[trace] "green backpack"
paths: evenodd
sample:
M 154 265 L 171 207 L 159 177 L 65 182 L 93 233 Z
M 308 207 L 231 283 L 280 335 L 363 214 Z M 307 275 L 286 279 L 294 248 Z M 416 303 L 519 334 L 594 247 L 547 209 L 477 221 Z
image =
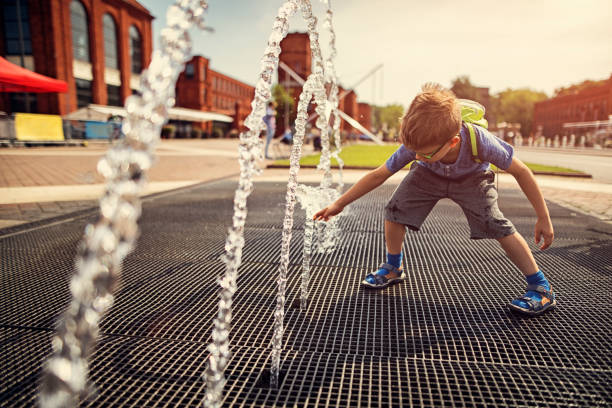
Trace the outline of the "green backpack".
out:
M 475 131 L 473 125 L 475 124 L 484 128 L 488 128 L 488 121 L 484 118 L 485 112 L 485 108 L 480 103 L 466 99 L 458 99 L 461 107 L 461 114 L 462 120 L 466 125 L 470 134 L 471 147 L 473 160 L 480 163 L 481 161 L 478 155 L 478 151 Z

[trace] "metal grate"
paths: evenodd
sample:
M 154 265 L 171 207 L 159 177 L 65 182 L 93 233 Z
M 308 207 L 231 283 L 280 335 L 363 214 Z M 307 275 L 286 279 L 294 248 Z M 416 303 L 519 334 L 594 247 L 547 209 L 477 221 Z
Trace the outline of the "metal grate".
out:
M 385 186 L 356 203 L 342 220 L 343 233 L 336 253 L 313 255 L 310 306 L 304 313 L 290 305 L 299 297 L 303 214 L 295 221 L 289 275 L 281 390 L 267 387 L 268 351 L 272 330 L 285 186 L 277 183 L 259 183 L 249 201 L 246 243 L 234 306 L 232 336 L 233 357 L 228 372 L 225 406 L 425 406 L 588 406 L 612 406 L 612 356 L 609 351 L 612 334 L 612 304 L 607 300 L 612 290 L 611 226 L 551 204 L 557 238 L 552 249 L 534 254 L 559 294 L 559 309 L 536 319 L 525 319 L 506 313 L 505 304 L 523 290 L 524 281 L 494 240 L 469 241 L 467 224 L 458 206 L 443 199 L 419 232 L 406 234 L 404 266 L 410 280 L 382 291 L 363 290 L 358 282 L 382 261 L 385 250 L 381 208 L 394 186 Z M 221 260 L 235 182 L 220 182 L 154 198 L 145 203 L 138 248 L 126 259 L 113 308 L 100 325 L 103 334 L 91 363 L 93 390 L 81 400 L 84 407 L 128 406 L 149 407 L 198 406 L 204 395 L 203 374 L 211 328 L 217 308 L 217 278 L 225 268 Z M 88 219 L 83 218 L 0 239 L 1 288 L 0 307 L 0 406 L 33 406 L 41 364 L 48 355 L 55 321 L 69 302 L 68 280 L 72 273 L 75 249 Z M 514 191 L 502 191 L 502 209 L 529 241 L 533 225 L 528 202 Z

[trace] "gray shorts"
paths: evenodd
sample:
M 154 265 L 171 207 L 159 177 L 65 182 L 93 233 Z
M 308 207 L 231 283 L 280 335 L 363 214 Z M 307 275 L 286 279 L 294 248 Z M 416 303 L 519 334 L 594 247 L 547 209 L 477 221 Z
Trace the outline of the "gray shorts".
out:
M 385 220 L 404 225 L 413 230 L 419 230 L 428 215 L 438 201 L 443 198 L 449 198 L 458 204 L 466 216 L 471 232 L 470 238 L 474 239 L 491 238 L 497 239 L 513 234 L 516 230 L 512 223 L 504 217 L 497 204 L 498 194 L 494 184 L 495 174 L 491 171 L 480 173 L 470 174 L 459 180 L 446 179 L 419 165 L 415 164 L 396 190 L 385 208 Z

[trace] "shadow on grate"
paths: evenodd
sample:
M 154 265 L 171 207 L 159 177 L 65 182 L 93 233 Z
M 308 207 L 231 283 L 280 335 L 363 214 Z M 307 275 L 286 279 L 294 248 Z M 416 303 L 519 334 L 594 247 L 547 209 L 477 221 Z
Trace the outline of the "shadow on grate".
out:
M 385 253 L 381 208 L 394 189 L 390 184 L 360 200 L 341 221 L 343 231 L 334 254 L 313 254 L 308 308 L 304 312 L 291 306 L 300 296 L 303 211 L 296 215 L 289 268 L 281 389 L 268 388 L 269 347 L 273 326 L 285 185 L 259 182 L 249 202 L 249 221 L 234 306 L 231 343 L 233 355 L 227 375 L 225 406 L 501 406 L 611 406 L 612 360 L 610 353 L 612 306 L 607 300 L 612 290 L 611 227 L 551 204 L 558 239 L 550 250 L 534 253 L 540 266 L 546 271 L 559 296 L 559 308 L 537 319 L 524 319 L 508 313 L 504 305 L 524 290 L 524 280 L 493 240 L 472 241 L 461 209 L 446 199 L 440 202 L 419 233 L 409 232 L 404 241 L 406 281 L 381 291 L 364 290 L 359 282 L 381 262 Z M 126 259 L 115 293 L 115 305 L 101 323 L 102 336 L 91 362 L 91 377 L 96 385 L 80 405 L 98 407 L 115 406 L 200 406 L 206 386 L 202 380 L 213 319 L 217 311 L 217 279 L 224 271 L 223 254 L 235 183 L 219 182 L 148 200 L 144 205 L 141 237 L 136 250 Z M 0 330 L 2 377 L 0 406 L 33 406 L 42 362 L 49 352 L 54 323 L 70 300 L 68 283 L 73 270 L 75 248 L 87 220 L 81 219 L 0 239 L 0 263 L 2 271 Z M 502 192 L 505 213 L 530 240 L 534 220 L 528 202 L 515 192 Z
M 525 368 L 518 364 L 501 365 L 406 358 L 286 351 L 283 355 L 281 371 L 283 375 L 279 390 L 264 387 L 269 364 L 268 351 L 246 347 L 232 348 L 232 357 L 228 370 L 224 406 L 333 406 L 337 407 L 370 406 L 421 406 L 425 407 L 454 406 L 569 406 L 604 407 L 610 404 L 609 384 L 612 379 L 610 371 L 577 370 L 564 368 L 552 370 L 548 367 L 529 367 L 529 376 L 525 375 Z M 91 391 L 81 402 L 81 407 L 140 406 L 171 407 L 177 406 L 200 407 L 206 387 L 202 377 L 206 362 L 206 343 L 117 336 L 102 336 L 91 363 Z M 34 406 L 40 365 L 48 351 L 51 333 L 30 330 L 5 328 L 0 331 L 4 351 L 11 356 L 3 355 L 10 378 L 4 378 L 0 401 L 5 406 Z

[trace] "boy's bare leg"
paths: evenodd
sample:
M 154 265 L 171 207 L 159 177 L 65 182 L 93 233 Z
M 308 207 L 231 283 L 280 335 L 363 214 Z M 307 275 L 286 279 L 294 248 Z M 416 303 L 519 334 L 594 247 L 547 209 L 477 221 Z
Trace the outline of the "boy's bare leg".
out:
M 386 257 L 386 261 L 375 273 L 367 275 L 363 282 L 367 286 L 375 288 L 382 288 L 388 286 L 389 282 L 394 283 L 402 280 L 404 275 L 401 270 L 402 258 L 402 246 L 405 233 L 405 226 L 385 220 L 385 237 L 387 252 Z
M 532 275 L 540 271 L 532 254 L 532 253 L 523 237 L 517 232 L 502 238 L 497 239 L 510 259 L 521 271 L 526 276 Z
M 385 236 L 386 246 L 388 253 L 393 254 L 400 254 L 402 249 L 403 240 L 405 235 L 405 225 L 395 223 L 385 220 Z
M 517 231 L 514 234 L 498 239 L 502 247 L 511 260 L 521 271 L 524 275 L 528 286 L 528 288 L 524 296 L 512 300 L 510 307 L 514 310 L 516 310 L 533 315 L 540 313 L 556 305 L 553 292 L 539 292 L 538 289 L 529 288 L 535 286 L 542 287 L 547 291 L 551 291 L 552 289 L 550 284 L 538 267 L 530 249 L 522 236 Z

